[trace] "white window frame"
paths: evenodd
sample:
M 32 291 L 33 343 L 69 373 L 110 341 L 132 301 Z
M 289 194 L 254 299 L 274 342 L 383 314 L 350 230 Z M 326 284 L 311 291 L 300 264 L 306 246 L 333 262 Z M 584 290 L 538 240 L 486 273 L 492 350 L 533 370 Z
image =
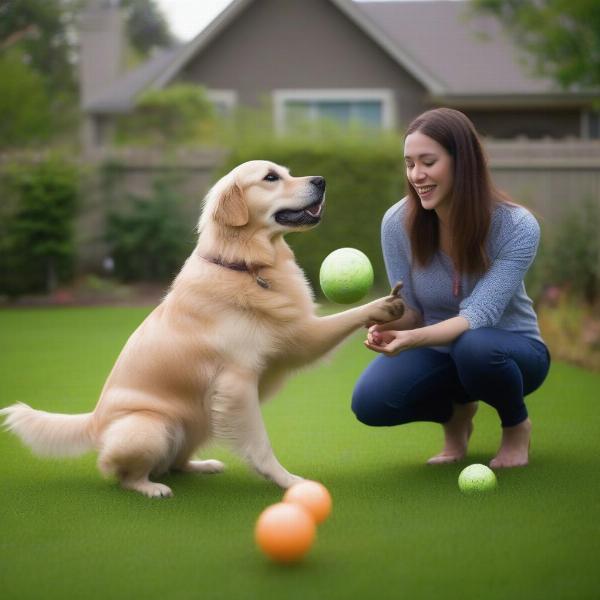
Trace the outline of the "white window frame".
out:
M 277 133 L 284 133 L 286 129 L 285 115 L 286 117 L 286 103 L 292 101 L 337 101 L 341 102 L 366 101 L 380 101 L 382 105 L 382 129 L 387 130 L 394 129 L 396 124 L 395 95 L 391 89 L 279 89 L 273 91 L 273 100 L 275 129 Z
M 222 104 L 226 107 L 227 111 L 231 113 L 236 108 L 238 101 L 237 92 L 233 90 L 229 90 L 207 89 L 206 94 L 207 98 L 212 102 Z

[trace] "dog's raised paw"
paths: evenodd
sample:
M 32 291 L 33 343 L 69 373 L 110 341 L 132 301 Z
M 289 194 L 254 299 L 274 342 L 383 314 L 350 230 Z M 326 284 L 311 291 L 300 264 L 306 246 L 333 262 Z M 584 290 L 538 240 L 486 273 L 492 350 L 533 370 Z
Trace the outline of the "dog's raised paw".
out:
M 398 295 L 393 295 L 386 298 L 387 307 L 391 315 L 395 319 L 399 319 L 403 315 L 405 310 L 405 306 L 403 301 Z
M 398 281 L 392 289 L 390 295 L 393 296 L 397 296 L 399 297 L 400 290 L 401 290 L 403 286 L 403 282 L 402 281 Z

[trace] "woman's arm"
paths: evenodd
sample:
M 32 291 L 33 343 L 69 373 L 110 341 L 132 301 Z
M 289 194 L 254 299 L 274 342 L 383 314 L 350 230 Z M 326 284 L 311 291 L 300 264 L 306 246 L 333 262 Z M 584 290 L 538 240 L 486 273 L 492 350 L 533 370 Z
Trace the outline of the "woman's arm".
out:
M 499 247 L 486 273 L 481 277 L 468 297 L 462 299 L 458 314 L 468 320 L 471 329 L 483 327 L 494 327 L 498 323 L 511 299 L 522 284 L 526 274 L 535 257 L 540 237 L 540 228 L 534 216 L 525 209 L 520 208 L 516 210 L 504 209 L 504 218 L 497 236 L 496 243 Z
M 469 323 L 465 317 L 457 316 L 429 326 L 404 331 L 392 330 L 382 330 L 380 326 L 376 325 L 369 328 L 367 339 L 364 343 L 366 347 L 376 352 L 391 356 L 412 348 L 427 346 L 441 346 L 450 344 L 463 333 L 469 329 Z

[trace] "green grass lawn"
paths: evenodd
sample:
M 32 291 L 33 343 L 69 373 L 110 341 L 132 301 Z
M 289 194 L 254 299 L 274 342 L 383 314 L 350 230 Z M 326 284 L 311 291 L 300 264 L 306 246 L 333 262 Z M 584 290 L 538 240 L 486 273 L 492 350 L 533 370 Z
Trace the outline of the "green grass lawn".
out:
M 263 411 L 277 457 L 292 472 L 324 482 L 335 500 L 331 518 L 320 527 L 316 543 L 304 563 L 289 567 L 272 564 L 253 546 L 253 526 L 263 508 L 282 499 L 282 491 L 251 473 L 236 457 L 220 447 L 201 455 L 226 460 L 229 470 L 217 476 L 173 475 L 163 479 L 175 492 L 174 498 L 154 501 L 120 489 L 115 482 L 101 479 L 92 454 L 77 459 L 51 460 L 33 457 L 14 436 L 0 432 L 0 599 L 239 598 L 307 598 L 572 599 L 600 598 L 600 467 L 600 375 L 555 363 L 546 384 L 527 402 L 534 426 L 530 467 L 498 473 L 499 493 L 479 498 L 464 497 L 457 489 L 457 475 L 466 464 L 489 461 L 497 448 L 500 432 L 496 415 L 485 405 L 478 412 L 468 462 L 442 467 L 427 467 L 424 460 L 441 448 L 441 428 L 432 424 L 415 424 L 398 428 L 372 429 L 357 424 L 348 406 L 354 381 L 373 355 L 361 346 L 359 334 L 328 363 L 297 375 Z M 0 311 L 0 407 L 19 400 L 41 409 L 60 412 L 87 412 L 93 408 L 104 380 L 126 338 L 149 311 L 141 308 L 88 308 Z

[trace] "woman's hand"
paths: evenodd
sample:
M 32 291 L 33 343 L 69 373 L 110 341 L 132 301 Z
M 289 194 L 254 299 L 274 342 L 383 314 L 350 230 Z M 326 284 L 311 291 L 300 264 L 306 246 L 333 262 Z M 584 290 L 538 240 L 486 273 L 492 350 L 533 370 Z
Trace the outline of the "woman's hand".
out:
M 429 326 L 406 330 L 385 330 L 386 324 L 372 326 L 368 329 L 367 338 L 364 344 L 369 349 L 389 356 L 393 356 L 411 348 L 427 346 L 439 346 L 448 345 L 469 329 L 469 321 L 460 315 Z
M 396 330 L 386 330 L 383 326 L 375 325 L 369 328 L 364 345 L 371 350 L 384 354 L 388 356 L 393 356 L 403 351 L 417 346 L 417 338 L 415 330 L 400 331 Z

